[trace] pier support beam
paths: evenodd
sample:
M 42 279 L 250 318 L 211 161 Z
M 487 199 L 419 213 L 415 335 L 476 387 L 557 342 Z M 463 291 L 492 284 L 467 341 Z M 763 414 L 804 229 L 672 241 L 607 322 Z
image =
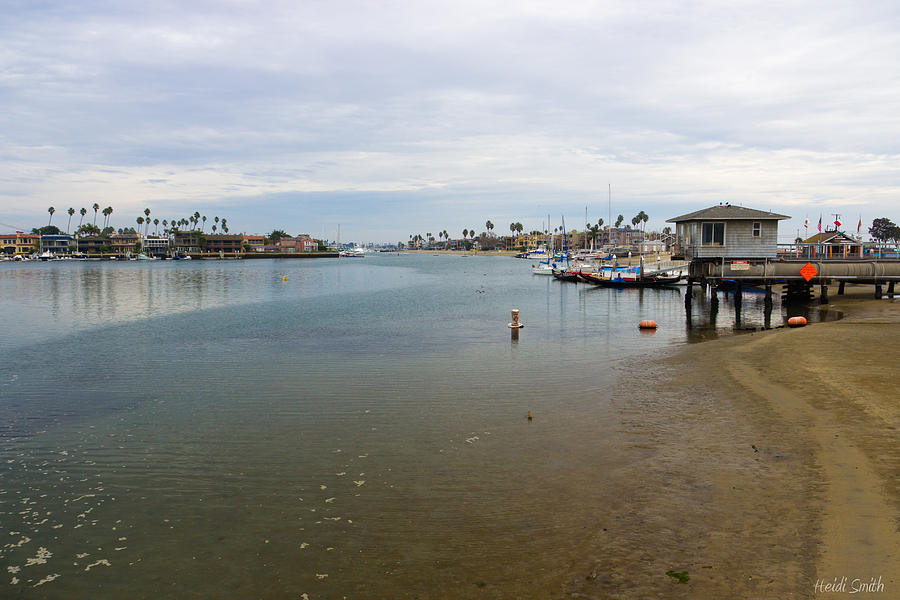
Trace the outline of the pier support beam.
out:
M 893 299 L 895 294 L 894 290 L 895 284 L 894 280 L 888 283 L 888 288 L 887 292 L 888 298 Z
M 845 286 L 845 282 L 840 280 L 839 284 L 838 295 L 844 295 Z
M 876 283 L 874 287 L 875 300 L 876 299 L 882 299 L 883 294 L 882 293 L 882 287 L 881 285 Z
M 820 286 L 820 304 L 828 304 L 827 286 L 824 282 Z

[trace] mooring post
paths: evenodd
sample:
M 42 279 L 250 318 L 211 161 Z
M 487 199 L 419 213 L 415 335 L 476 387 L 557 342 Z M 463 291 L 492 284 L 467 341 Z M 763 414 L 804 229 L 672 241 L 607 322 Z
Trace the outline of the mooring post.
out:
M 881 284 L 876 283 L 874 287 L 875 299 L 882 299 L 882 288 Z
M 765 289 L 764 307 L 770 310 L 773 304 L 772 288 L 771 284 L 766 284 Z
M 845 286 L 845 282 L 841 280 L 839 284 L 838 295 L 844 295 Z
M 694 282 L 692 278 L 688 277 L 684 300 L 685 306 L 689 308 L 691 304 L 692 300 L 692 290 Z
M 742 302 L 742 282 L 738 281 L 736 285 L 734 300 L 734 304 L 737 310 L 741 306 Z
M 715 283 L 711 283 L 710 286 L 711 297 L 710 300 L 711 304 L 711 308 L 713 311 L 717 311 L 719 302 L 717 285 Z
M 887 292 L 888 298 L 893 299 L 894 297 L 894 288 L 895 282 L 891 280 L 888 284 L 888 288 Z
M 827 286 L 824 282 L 820 286 L 820 304 L 828 304 Z

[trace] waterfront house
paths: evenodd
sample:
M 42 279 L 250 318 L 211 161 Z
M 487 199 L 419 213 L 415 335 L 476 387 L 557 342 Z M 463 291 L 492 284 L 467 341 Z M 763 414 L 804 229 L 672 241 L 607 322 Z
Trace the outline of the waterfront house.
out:
M 239 234 L 210 234 L 205 236 L 206 242 L 205 251 L 212 253 L 238 253 L 243 251 L 243 236 Z
M 737 206 L 725 203 L 666 220 L 676 225 L 676 241 L 673 250 L 673 257 L 689 259 L 735 258 L 739 259 L 772 258 L 777 257 L 777 237 L 778 221 L 790 218 L 784 215 Z
M 258 252 L 262 252 L 266 244 L 266 240 L 265 236 L 259 235 L 243 235 L 242 245 L 249 246 L 251 251 Z
M 200 236 L 200 231 L 192 230 L 194 231 L 176 231 L 173 236 L 173 240 L 172 244 L 176 252 L 182 254 L 193 253 L 197 253 L 201 251 Z
M 54 255 L 60 255 L 69 254 L 76 245 L 74 237 L 70 235 L 59 234 L 53 235 L 40 235 L 40 244 L 41 252 L 49 252 Z
M 164 257 L 168 255 L 170 241 L 168 237 L 150 236 L 142 238 L 142 250 L 144 254 L 151 256 Z
M 112 251 L 117 255 L 130 255 L 136 253 L 136 249 L 137 245 L 140 241 L 140 235 L 136 233 L 113 233 L 109 238 Z
M 102 252 L 109 252 L 112 247 L 110 239 L 105 237 L 97 236 L 86 236 L 77 238 L 77 248 L 79 252 L 90 254 L 98 254 Z
M 277 244 L 280 252 L 312 252 L 318 250 L 318 243 L 306 234 L 301 234 L 294 238 L 281 238 Z
M 17 233 L 7 234 L 0 234 L 0 251 L 4 254 L 11 255 L 16 253 L 16 247 L 17 235 L 22 233 L 17 231 Z

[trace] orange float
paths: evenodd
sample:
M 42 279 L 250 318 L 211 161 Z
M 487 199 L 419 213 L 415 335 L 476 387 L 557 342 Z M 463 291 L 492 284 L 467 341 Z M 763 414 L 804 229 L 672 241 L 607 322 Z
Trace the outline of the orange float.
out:
M 807 318 L 800 316 L 796 316 L 788 319 L 788 326 L 793 328 L 796 327 L 802 327 L 807 325 Z
M 657 329 L 657 323 L 652 320 L 642 320 L 639 324 L 639 329 Z

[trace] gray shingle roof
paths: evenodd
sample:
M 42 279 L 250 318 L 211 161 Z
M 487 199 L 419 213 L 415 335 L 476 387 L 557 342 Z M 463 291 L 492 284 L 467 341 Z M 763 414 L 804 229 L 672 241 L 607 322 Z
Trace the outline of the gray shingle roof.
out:
M 789 216 L 737 206 L 726 204 L 722 204 L 690 213 L 680 216 L 671 218 L 666 221 L 671 223 L 698 220 L 725 220 L 774 219 L 778 220 L 789 219 Z

